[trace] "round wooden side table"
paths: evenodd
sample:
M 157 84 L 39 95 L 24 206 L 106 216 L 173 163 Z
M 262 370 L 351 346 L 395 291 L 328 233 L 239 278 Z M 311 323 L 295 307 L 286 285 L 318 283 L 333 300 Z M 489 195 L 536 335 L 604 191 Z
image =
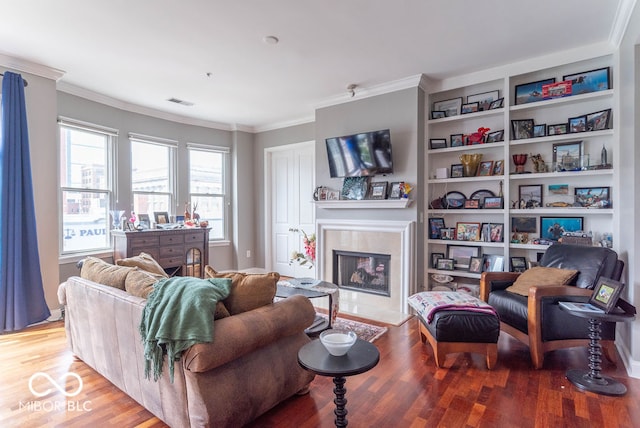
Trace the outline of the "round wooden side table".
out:
M 627 390 L 626 386 L 613 378 L 601 375 L 601 358 L 602 354 L 600 342 L 601 338 L 601 324 L 603 321 L 608 322 L 625 322 L 635 320 L 635 315 L 626 313 L 621 311 L 611 313 L 575 310 L 570 309 L 564 306 L 560 305 L 561 309 L 575 316 L 589 319 L 589 370 L 577 369 L 571 369 L 566 372 L 567 379 L 580 389 L 603 395 L 614 396 L 621 396 L 626 394 Z
M 344 385 L 346 381 L 345 377 L 364 373 L 377 365 L 380 355 L 377 347 L 366 341 L 358 339 L 345 356 L 332 356 L 326 349 L 319 340 L 314 340 L 301 348 L 298 353 L 298 362 L 304 368 L 318 375 L 333 377 L 336 410 L 334 410 L 336 427 L 346 427 L 348 423 L 346 416 L 348 412 L 346 408 L 347 400 L 345 396 L 347 390 Z

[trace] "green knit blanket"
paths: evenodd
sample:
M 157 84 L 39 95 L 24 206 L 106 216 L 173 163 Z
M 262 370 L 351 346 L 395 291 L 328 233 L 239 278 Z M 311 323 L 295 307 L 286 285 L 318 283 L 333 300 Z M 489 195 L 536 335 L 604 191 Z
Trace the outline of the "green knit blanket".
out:
M 174 379 L 174 362 L 180 359 L 183 352 L 194 344 L 213 341 L 214 319 L 215 308 L 218 301 L 226 298 L 230 293 L 231 279 L 223 278 L 202 279 L 191 277 L 174 277 L 160 280 L 154 286 L 154 290 L 148 297 L 143 313 L 139 329 L 143 341 L 145 364 L 145 378 L 149 379 L 152 369 L 154 381 L 158 380 L 162 374 L 164 354 L 168 357 L 168 364 L 171 384 Z

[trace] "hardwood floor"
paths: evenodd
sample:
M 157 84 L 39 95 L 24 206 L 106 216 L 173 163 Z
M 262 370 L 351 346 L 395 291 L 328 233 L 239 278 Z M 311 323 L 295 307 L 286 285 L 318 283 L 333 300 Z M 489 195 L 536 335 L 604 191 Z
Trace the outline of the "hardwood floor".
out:
M 367 373 L 346 378 L 348 419 L 350 426 L 363 427 L 640 427 L 640 379 L 629 378 L 621 364 L 617 367 L 603 361 L 603 374 L 617 378 L 627 386 L 628 392 L 624 397 L 609 397 L 578 391 L 563 375 L 567 368 L 587 368 L 587 349 L 577 348 L 548 353 L 542 370 L 532 371 L 528 349 L 505 334 L 500 336 L 498 364 L 494 370 L 486 370 L 484 356 L 464 353 L 448 355 L 443 369 L 436 369 L 431 347 L 421 343 L 415 318 L 398 327 L 389 326 L 389 331 L 375 342 L 381 353 L 380 364 Z M 33 327 L 24 331 L 0 336 L 0 427 L 165 427 L 163 423 L 83 363 L 75 360 L 68 349 L 62 322 L 56 322 L 46 325 Z M 291 398 L 253 422 L 250 427 L 334 427 L 333 381 L 329 378 L 317 376 L 308 395 Z M 38 399 L 29 391 L 29 379 L 35 372 L 46 372 L 57 381 L 64 381 L 68 394 L 77 390 L 79 385 L 73 378 L 63 379 L 66 372 L 76 372 L 83 381 L 82 390 L 76 397 L 67 398 L 52 387 L 52 392 Z M 50 384 L 44 382 L 37 387 L 44 389 Z

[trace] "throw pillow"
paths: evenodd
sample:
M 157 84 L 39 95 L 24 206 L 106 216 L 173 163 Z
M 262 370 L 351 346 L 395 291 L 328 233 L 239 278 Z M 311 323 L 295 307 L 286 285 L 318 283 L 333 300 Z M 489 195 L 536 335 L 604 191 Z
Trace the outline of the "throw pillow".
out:
M 132 267 L 119 266 L 108 263 L 101 259 L 89 256 L 84 259 L 83 262 L 80 275 L 83 278 L 105 285 L 125 290 L 125 280 L 127 275 L 138 268 Z
M 157 281 L 166 277 L 158 274 L 149 272 L 144 270 L 137 269 L 127 274 L 125 281 L 125 289 L 129 294 L 146 299 L 148 296 L 154 289 L 154 285 Z
M 142 252 L 137 256 L 121 259 L 116 261 L 116 265 L 122 266 L 133 267 L 137 267 L 143 270 L 151 273 L 158 274 L 164 277 L 169 277 L 164 270 L 160 265 L 149 253 Z
M 531 286 L 548 286 L 569 285 L 578 274 L 578 270 L 573 270 L 538 266 L 527 270 L 520 274 L 512 286 L 509 287 L 505 290 L 528 297 L 528 291 Z
M 275 296 L 277 285 L 280 275 L 276 272 L 272 272 L 265 274 L 248 274 L 237 272 L 231 272 L 219 273 L 209 266 L 205 266 L 205 278 L 230 278 L 232 282 L 230 294 L 224 301 L 224 305 L 230 314 L 233 315 L 255 309 L 272 303 Z

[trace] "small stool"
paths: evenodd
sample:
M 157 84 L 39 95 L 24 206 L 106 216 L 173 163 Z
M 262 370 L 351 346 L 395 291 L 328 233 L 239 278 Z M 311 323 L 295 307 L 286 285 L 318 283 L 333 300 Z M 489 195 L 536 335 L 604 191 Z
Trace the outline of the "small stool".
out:
M 410 305 L 418 311 L 418 320 L 421 339 L 423 343 L 428 340 L 434 351 L 436 366 L 441 368 L 447 353 L 468 352 L 486 355 L 487 368 L 492 369 L 497 361 L 497 343 L 500 331 L 500 325 L 498 317 L 493 313 L 475 311 L 470 309 L 446 309 L 434 311 L 431 322 L 426 322 L 427 314 L 422 313 L 412 300 L 412 295 L 409 300 Z M 478 304 L 485 304 L 478 299 L 474 298 Z M 464 298 L 469 300 L 469 295 Z

